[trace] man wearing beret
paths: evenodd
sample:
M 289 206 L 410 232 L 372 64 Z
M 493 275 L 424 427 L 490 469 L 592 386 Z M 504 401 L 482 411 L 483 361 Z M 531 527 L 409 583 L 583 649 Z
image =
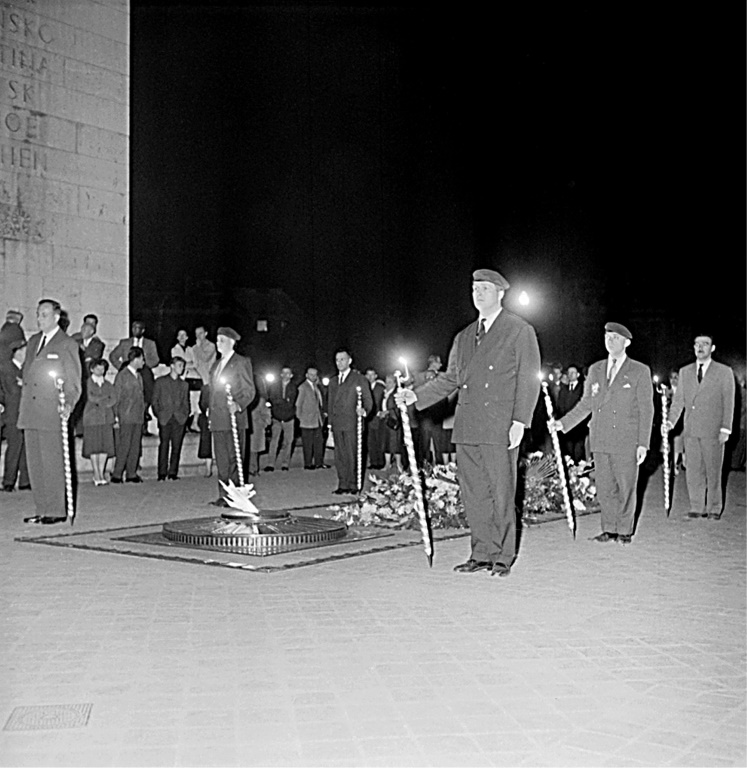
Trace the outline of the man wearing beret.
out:
M 686 477 L 690 506 L 689 518 L 706 517 L 712 519 L 720 519 L 723 505 L 721 476 L 724 456 L 724 447 L 730 436 L 734 414 L 735 392 L 734 375 L 729 367 L 712 360 L 712 353 L 715 349 L 713 338 L 710 334 L 700 334 L 694 339 L 695 362 L 680 369 L 678 386 L 674 396 L 667 424 L 663 424 L 663 436 L 668 439 L 668 431 L 673 429 L 684 411 L 684 425 L 683 434 L 687 467 Z
M 530 424 L 539 393 L 540 352 L 534 329 L 522 319 L 502 308 L 502 299 L 510 284 L 499 272 L 481 268 L 473 273 L 472 294 L 473 303 L 479 314 L 477 320 L 458 333 L 452 345 L 446 371 L 412 391 L 402 389 L 396 398 L 422 411 L 457 391 L 458 397 L 452 436 L 456 449 L 460 487 L 471 534 L 471 554 L 468 560 L 453 569 L 458 572 L 490 571 L 492 575 L 508 576 L 516 556 L 516 517 L 515 504 L 518 451 L 526 427 Z
M 235 485 L 239 485 L 238 463 L 233 438 L 231 414 L 235 415 L 241 454 L 238 461 L 242 461 L 245 455 L 246 433 L 248 426 L 248 410 L 255 397 L 255 388 L 251 360 L 234 352 L 234 347 L 241 337 L 235 330 L 229 327 L 219 327 L 217 333 L 216 345 L 221 358 L 213 364 L 210 373 L 208 418 L 210 431 L 213 437 L 213 453 L 218 473 L 218 480 L 228 484 L 229 478 Z M 228 507 L 223 488 L 219 482 L 219 495 L 217 500 L 210 502 L 213 506 Z M 228 401 L 227 385 L 230 386 L 232 402 Z
M 599 542 L 617 541 L 622 544 L 630 544 L 633 533 L 637 498 L 636 493 L 639 467 L 645 458 L 649 447 L 654 412 L 652 379 L 649 367 L 628 357 L 625 351 L 632 341 L 632 333 L 620 323 L 608 322 L 605 326 L 605 344 L 609 358 L 594 363 L 589 369 L 582 398 L 574 408 L 560 420 L 549 422 L 550 428 L 567 433 L 590 415 L 590 446 L 594 460 L 598 499 L 601 507 L 602 532 L 593 539 Z

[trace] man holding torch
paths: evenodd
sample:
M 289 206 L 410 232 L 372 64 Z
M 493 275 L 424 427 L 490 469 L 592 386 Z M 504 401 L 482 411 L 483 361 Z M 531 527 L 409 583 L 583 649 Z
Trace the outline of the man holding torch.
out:
M 449 357 L 447 370 L 414 390 L 401 390 L 395 397 L 422 410 L 454 393 L 458 393 L 452 440 L 456 446 L 459 481 L 471 533 L 471 554 L 468 560 L 453 569 L 458 572 L 470 573 L 482 570 L 504 577 L 508 575 L 516 557 L 516 494 L 518 450 L 526 427 L 530 424 L 539 393 L 540 352 L 534 329 L 522 319 L 502 308 L 502 299 L 510 283 L 496 270 L 480 269 L 473 273 L 472 300 L 480 316 L 456 336 Z
M 22 388 L 17 427 L 24 430 L 25 447 L 29 474 L 37 515 L 28 522 L 47 523 L 63 522 L 67 519 L 66 500 L 67 482 L 63 451 L 63 440 L 69 440 L 69 434 L 61 434 L 61 415 L 68 418 L 81 394 L 81 364 L 77 344 L 59 326 L 61 306 L 56 300 L 42 299 L 37 306 L 37 324 L 40 331 L 29 339 L 27 352 L 22 371 Z M 60 413 L 60 397 L 57 385 L 59 380 L 64 394 L 64 414 Z
M 590 444 L 594 459 L 598 498 L 600 503 L 602 531 L 594 540 L 603 543 L 613 541 L 626 545 L 631 543 L 637 502 L 636 491 L 639 469 L 646 456 L 649 446 L 654 412 L 652 379 L 649 367 L 628 357 L 626 351 L 632 340 L 632 332 L 620 323 L 609 322 L 604 325 L 604 341 L 609 357 L 595 363 L 590 367 L 582 398 L 574 408 L 560 419 L 549 422 L 549 429 L 568 433 L 590 415 Z
M 248 410 L 255 397 L 255 388 L 251 360 L 236 353 L 234 349 L 241 336 L 231 327 L 219 327 L 217 333 L 216 345 L 221 358 L 211 367 L 208 419 L 213 438 L 213 453 L 216 464 L 219 483 L 219 498 L 210 504 L 221 507 L 229 507 L 221 483 L 228 483 L 229 479 L 237 486 L 241 485 L 239 470 L 239 464 L 245 455 L 246 433 L 248 426 Z M 236 446 L 238 442 L 241 456 L 237 456 Z

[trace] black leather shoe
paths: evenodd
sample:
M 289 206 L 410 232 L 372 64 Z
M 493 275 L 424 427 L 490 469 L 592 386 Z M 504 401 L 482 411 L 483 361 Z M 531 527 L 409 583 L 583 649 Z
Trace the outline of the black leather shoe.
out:
M 632 542 L 632 535 L 618 535 L 617 540 L 620 544 L 627 545 L 631 544 Z
M 287 467 L 282 467 L 281 470 L 284 471 L 289 471 L 289 468 Z
M 12 485 L 3 485 L 2 489 L 4 493 L 5 492 L 13 492 L 14 490 L 14 486 Z
M 168 478 L 168 480 L 172 481 L 176 481 L 179 479 L 178 476 L 174 475 L 169 475 Z
M 313 470 L 317 468 L 313 466 L 304 466 L 304 470 Z
M 605 543 L 608 542 L 617 540 L 617 534 L 606 532 L 604 532 L 591 539 L 593 541 Z
M 339 488 L 332 492 L 332 493 L 336 495 L 346 495 L 357 494 L 357 491 L 350 489 L 343 488 Z
M 464 563 L 455 566 L 453 570 L 456 572 L 471 573 L 482 570 L 492 570 L 492 563 L 484 561 L 477 561 L 473 559 L 470 559 Z
M 66 522 L 67 518 L 65 517 L 58 517 L 42 516 L 39 522 L 44 525 L 50 525 L 55 524 L 62 523 Z
M 266 472 L 272 472 L 274 471 L 274 467 L 268 466 L 266 467 L 265 467 L 263 471 Z
M 131 483 L 141 483 L 143 482 L 142 478 L 138 476 L 135 476 L 131 478 L 127 477 L 126 482 Z
M 720 515 L 715 513 L 711 513 L 707 514 L 707 516 L 708 519 L 718 520 L 720 519 Z
M 322 464 L 316 467 L 318 469 L 330 469 L 331 467 L 331 465 Z
M 157 481 L 164 481 L 166 480 L 166 476 L 158 476 L 157 479 Z
M 491 569 L 491 576 L 505 577 L 509 576 L 511 569 L 502 564 L 494 563 Z
M 224 498 L 220 498 L 213 501 L 209 502 L 209 505 L 216 507 L 227 508 L 229 507 L 229 505 Z
M 24 491 L 31 490 L 31 485 L 29 484 L 25 484 L 27 485 L 19 485 L 18 491 Z
M 37 524 L 41 523 L 42 519 L 42 517 L 37 515 L 29 517 L 23 519 L 24 524 L 25 523 L 30 523 Z
M 118 477 L 111 476 L 110 479 L 110 483 L 115 484 L 120 484 L 123 482 L 121 478 L 116 478 Z

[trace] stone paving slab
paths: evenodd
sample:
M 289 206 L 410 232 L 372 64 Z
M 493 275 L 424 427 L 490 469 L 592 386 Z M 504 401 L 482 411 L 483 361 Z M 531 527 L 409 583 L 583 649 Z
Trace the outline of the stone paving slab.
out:
M 526 530 L 518 562 L 508 580 L 451 572 L 468 555 L 466 539 L 439 542 L 431 570 L 417 546 L 250 579 L 231 570 L 18 543 L 15 537 L 53 532 L 21 523 L 33 508 L 28 493 L 0 497 L 0 568 L 3 576 L 0 672 L 0 718 L 4 723 L 16 707 L 92 703 L 88 724 L 83 728 L 0 733 L 0 765 L 283 766 L 582 766 L 745 765 L 745 475 L 734 472 L 729 478 L 727 509 L 719 522 L 682 520 L 687 507 L 684 477 L 677 477 L 672 516 L 664 516 L 658 474 L 650 480 L 636 536 L 631 547 L 588 541 L 598 532 L 599 516 L 582 517 L 575 541 L 562 520 Z M 176 482 L 98 488 L 82 483 L 75 531 L 157 523 L 166 518 L 190 517 L 216 495 L 216 481 L 195 476 Z M 258 504 L 266 509 L 334 503 L 335 471 L 306 472 L 295 468 L 257 477 Z

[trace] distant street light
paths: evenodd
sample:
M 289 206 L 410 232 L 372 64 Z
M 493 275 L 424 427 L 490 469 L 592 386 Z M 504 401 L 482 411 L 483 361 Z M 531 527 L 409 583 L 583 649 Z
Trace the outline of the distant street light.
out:
M 329 377 L 323 377 L 322 379 L 322 383 L 325 387 L 329 385 L 330 381 Z
M 275 376 L 273 373 L 269 373 L 265 375 L 265 381 L 268 383 L 273 383 L 275 380 Z

